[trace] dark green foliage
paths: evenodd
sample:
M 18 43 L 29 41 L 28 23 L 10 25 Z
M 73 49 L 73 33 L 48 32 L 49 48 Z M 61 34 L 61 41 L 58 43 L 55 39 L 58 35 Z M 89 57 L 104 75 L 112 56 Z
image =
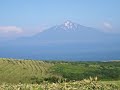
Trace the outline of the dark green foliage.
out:
M 31 78 L 31 83 L 34 84 L 39 84 L 43 82 L 43 79 L 39 79 L 38 77 L 34 76 L 32 77 Z
M 67 78 L 67 80 L 81 80 L 85 78 L 89 78 L 89 76 L 95 77 L 96 76 L 102 80 L 120 80 L 120 62 L 70 62 L 72 63 L 68 62 L 70 63 L 65 63 L 57 64 L 53 67 L 51 71 L 55 74 L 55 73 L 58 74 L 58 73 L 65 78 Z
M 45 78 L 44 80 L 50 82 L 54 82 L 54 83 L 58 82 L 59 79 L 56 77 L 52 76 L 52 77 Z

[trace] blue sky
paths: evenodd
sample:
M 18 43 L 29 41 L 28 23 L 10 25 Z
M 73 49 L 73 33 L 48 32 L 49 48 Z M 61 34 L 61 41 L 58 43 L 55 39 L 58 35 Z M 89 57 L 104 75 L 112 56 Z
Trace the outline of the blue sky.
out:
M 115 31 L 120 32 L 120 25 L 119 27 L 120 19 L 120 0 L 0 0 L 0 35 L 3 36 L 18 36 L 30 34 L 34 34 L 44 29 L 54 25 L 63 23 L 66 20 L 70 20 L 74 22 L 76 22 L 83 25 L 108 30 L 109 32 L 109 30 L 113 32 Z

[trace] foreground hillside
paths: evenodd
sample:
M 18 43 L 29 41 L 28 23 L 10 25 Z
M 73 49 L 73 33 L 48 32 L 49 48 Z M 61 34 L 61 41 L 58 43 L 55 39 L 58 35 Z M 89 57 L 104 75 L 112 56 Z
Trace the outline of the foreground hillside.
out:
M 74 62 L 56 61 L 47 61 L 27 60 L 19 60 L 2 58 L 0 60 L 0 90 L 120 90 L 120 61 L 102 62 Z M 91 78 L 91 77 L 95 77 L 96 78 Z
M 34 80 L 38 78 L 40 79 L 46 76 L 47 78 L 48 72 L 47 74 L 48 69 L 52 66 L 52 64 L 46 63 L 42 61 L 26 60 L 21 60 L 7 59 L 1 58 L 0 61 L 0 83 L 6 82 L 9 83 L 21 83 L 19 82 L 24 83 L 34 83 Z
M 91 76 L 91 77 L 95 77 L 97 76 L 99 80 L 106 81 L 116 81 L 120 80 L 120 63 L 119 61 L 101 62 L 74 62 L 56 61 L 47 61 L 29 60 L 21 60 L 9 59 L 1 58 L 0 61 L 0 84 L 5 82 L 8 83 L 12 83 L 16 84 L 21 83 L 29 83 L 33 84 L 34 83 L 39 83 L 37 84 L 44 82 L 42 81 L 54 82 L 58 82 L 58 80 L 61 80 L 62 83 L 65 78 L 67 80 L 65 81 L 77 80 L 75 81 L 82 80 L 85 78 L 87 79 L 88 78 Z
M 45 82 L 41 84 L 4 84 L 0 85 L 0 90 L 120 90 L 120 86 L 118 85 L 120 85 L 120 81 L 116 83 L 114 82 L 104 82 L 104 83 L 102 82 L 98 82 L 96 77 L 94 78 L 86 79 L 79 81 L 73 81 L 67 82 L 65 81 L 61 83 L 60 82 L 58 83 L 51 83 Z

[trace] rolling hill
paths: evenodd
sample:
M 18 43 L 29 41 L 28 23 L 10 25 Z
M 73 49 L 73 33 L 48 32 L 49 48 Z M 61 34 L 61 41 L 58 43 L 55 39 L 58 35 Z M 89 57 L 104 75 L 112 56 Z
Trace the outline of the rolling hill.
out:
M 49 68 L 53 65 L 52 64 L 46 63 L 42 61 L 26 60 L 21 60 L 9 59 L 1 58 L 0 61 L 0 83 L 6 82 L 9 83 L 31 83 L 35 81 L 32 79 L 38 79 L 36 78 L 40 79 L 44 77 L 47 77 L 48 76 L 48 72 L 47 74 Z
M 75 80 L 77 81 L 89 78 L 90 76 L 93 77 L 99 77 L 97 78 L 104 81 L 119 80 L 120 80 L 120 63 L 119 61 L 103 62 L 74 62 L 56 61 L 47 61 L 29 60 L 19 60 L 7 58 L 0 58 L 0 84 L 7 83 L 15 84 L 22 83 L 22 84 L 29 83 L 27 84 L 43 83 L 44 81 L 53 82 L 57 82 L 60 80 L 62 83 L 65 78 L 68 81 Z

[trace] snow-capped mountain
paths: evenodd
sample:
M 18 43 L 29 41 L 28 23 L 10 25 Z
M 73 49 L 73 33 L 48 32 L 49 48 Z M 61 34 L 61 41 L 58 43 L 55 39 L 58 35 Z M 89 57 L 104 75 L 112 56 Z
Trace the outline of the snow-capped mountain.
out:
M 4 57 L 23 58 L 37 59 L 52 60 L 94 60 L 105 60 L 116 59 L 120 59 L 120 55 L 119 57 L 120 51 L 120 36 L 119 34 L 115 34 L 102 32 L 102 31 L 95 28 L 89 27 L 84 26 L 73 22 L 69 20 L 68 20 L 63 23 L 64 24 L 54 26 L 35 35 L 34 36 L 25 38 L 19 39 L 12 41 L 6 41 L 6 43 L 2 43 L 0 46 L 0 57 Z
M 83 30 L 87 28 L 87 29 L 90 28 L 88 29 L 92 29 L 94 28 L 84 26 L 73 22 L 69 20 L 68 20 L 63 23 L 64 24 L 54 26 L 51 28 L 50 29 L 51 29 L 55 30 L 53 29 L 59 30 L 68 31 L 72 31 Z M 48 29 L 48 30 L 49 30 L 49 29 Z
M 47 41 L 51 42 L 49 41 L 53 42 L 58 41 L 56 42 L 62 41 L 60 42 L 64 41 L 68 42 L 67 41 L 71 42 L 69 41 L 73 42 L 75 41 L 84 42 L 97 41 L 101 38 L 102 39 L 104 35 L 106 37 L 107 34 L 104 33 L 97 29 L 91 27 L 87 27 L 76 23 L 71 22 L 73 21 L 68 20 L 63 23 L 64 24 L 54 26 L 42 32 L 41 32 L 31 38 L 38 39 L 41 41 Z
M 58 27 L 64 30 L 77 30 L 77 29 L 79 25 L 79 24 L 74 23 L 69 20 L 68 20 L 64 22 L 65 23 L 61 25 Z

